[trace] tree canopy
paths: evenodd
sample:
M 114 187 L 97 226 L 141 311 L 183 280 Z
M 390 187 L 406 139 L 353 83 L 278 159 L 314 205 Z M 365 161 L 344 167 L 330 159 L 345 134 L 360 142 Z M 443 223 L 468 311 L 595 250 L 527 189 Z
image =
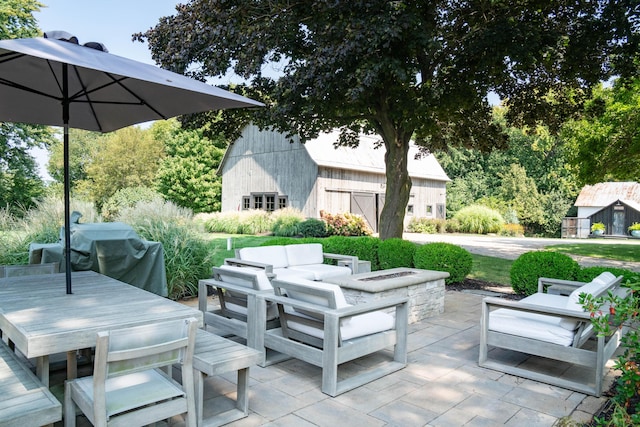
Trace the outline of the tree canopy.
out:
M 563 130 L 563 135 L 571 150 L 571 162 L 581 183 L 590 184 L 605 181 L 640 181 L 640 170 L 638 166 L 640 159 L 640 78 L 627 81 L 620 79 L 611 87 L 600 87 L 594 92 L 594 96 L 587 102 L 584 116 L 568 123 Z
M 0 123 L 0 207 L 7 207 L 16 214 L 33 205 L 35 199 L 41 196 L 44 191 L 44 184 L 38 174 L 37 163 L 29 150 L 34 147 L 46 147 L 52 140 L 52 135 L 48 128 L 44 127 L 13 123 Z M 33 14 L 43 6 L 40 2 L 31 0 L 5 0 L 0 3 L 0 39 L 7 39 L 37 36 L 40 32 Z M 2 102 L 10 102 L 9 99 Z
M 163 66 L 202 79 L 232 71 L 248 80 L 253 96 L 259 95 L 269 108 L 252 113 L 251 121 L 308 138 L 337 127 L 342 128 L 341 144 L 355 144 L 359 132 L 378 133 L 385 151 L 387 185 L 379 232 L 382 239 L 401 236 L 411 183 L 407 170 L 407 152 L 411 138 L 431 152 L 456 145 L 485 149 L 504 146 L 505 137 L 492 121 L 486 93 L 495 92 L 509 105 L 509 120 L 515 123 L 534 123 L 542 118 L 555 125 L 570 117 L 592 85 L 614 72 L 630 74 L 637 68 L 639 11 L 633 0 L 601 0 L 586 2 L 567 0 L 516 0 L 418 1 L 356 0 L 352 1 L 228 0 L 193 0 L 185 5 L 179 5 L 175 16 L 162 18 L 154 28 L 135 37 L 149 42 L 154 59 Z M 266 72 L 268 64 L 281 63 L 281 76 L 271 76 Z

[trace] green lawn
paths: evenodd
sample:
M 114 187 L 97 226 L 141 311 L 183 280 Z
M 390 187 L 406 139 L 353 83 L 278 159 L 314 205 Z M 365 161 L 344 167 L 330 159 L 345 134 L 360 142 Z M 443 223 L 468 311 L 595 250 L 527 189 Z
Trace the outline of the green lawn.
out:
M 544 249 L 570 254 L 623 261 L 632 262 L 640 262 L 640 245 L 620 244 L 576 243 L 578 244 L 562 244 L 549 246 Z
M 510 260 L 499 258 L 472 254 L 473 262 L 472 270 L 468 277 L 474 279 L 506 285 L 510 285 L 510 270 L 514 260 Z

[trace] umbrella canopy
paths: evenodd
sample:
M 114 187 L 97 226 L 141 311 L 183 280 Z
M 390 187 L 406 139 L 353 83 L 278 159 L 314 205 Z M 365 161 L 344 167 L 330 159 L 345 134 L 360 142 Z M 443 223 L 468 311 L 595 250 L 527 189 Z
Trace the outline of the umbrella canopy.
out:
M 0 40 L 0 121 L 47 125 L 64 127 L 65 227 L 65 255 L 67 278 L 67 293 L 71 293 L 68 152 L 68 131 L 70 127 L 93 131 L 108 132 L 138 123 L 169 118 L 179 115 L 221 109 L 264 106 L 253 100 L 157 67 L 108 53 L 100 43 L 77 44 L 77 39 L 64 32 L 54 32 L 46 34 L 54 38 L 39 38 Z

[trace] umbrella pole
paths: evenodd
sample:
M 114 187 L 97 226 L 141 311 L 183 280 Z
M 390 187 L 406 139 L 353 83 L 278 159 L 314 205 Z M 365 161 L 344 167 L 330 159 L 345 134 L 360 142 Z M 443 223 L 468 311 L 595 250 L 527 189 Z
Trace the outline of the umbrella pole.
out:
M 62 100 L 64 129 L 63 144 L 63 158 L 64 180 L 64 238 L 65 242 L 64 246 L 65 250 L 64 257 L 65 261 L 66 289 L 66 294 L 72 294 L 71 275 L 71 262 L 70 257 L 71 253 L 70 234 L 70 188 L 69 165 L 69 109 L 68 86 L 68 73 L 67 64 L 63 64 L 63 102 Z

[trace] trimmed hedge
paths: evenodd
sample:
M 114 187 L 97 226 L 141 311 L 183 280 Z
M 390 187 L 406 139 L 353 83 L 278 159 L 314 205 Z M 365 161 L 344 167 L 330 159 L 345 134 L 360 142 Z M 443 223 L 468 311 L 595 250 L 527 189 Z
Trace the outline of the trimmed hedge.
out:
M 449 284 L 462 282 L 471 271 L 473 262 L 470 252 L 454 244 L 439 242 L 422 245 L 417 248 L 414 255 L 414 268 L 449 272 L 450 277 L 445 280 L 445 284 Z
M 593 267 L 585 267 L 581 268 L 577 275 L 576 280 L 582 282 L 589 282 L 603 272 L 608 271 L 617 276 L 623 275 L 622 283 L 626 283 L 628 281 L 636 281 L 640 280 L 640 273 L 625 269 L 608 267 L 595 266 Z
M 402 267 L 413 267 L 413 260 L 414 254 L 418 246 L 416 243 L 404 240 L 400 238 L 392 238 L 380 242 L 378 249 L 378 256 L 380 269 L 388 269 Z
M 542 277 L 566 280 L 576 280 L 580 269 L 579 264 L 569 256 L 564 254 L 550 251 L 534 251 L 522 254 L 515 260 L 511 267 L 510 276 L 512 287 L 517 294 L 523 295 L 527 296 L 537 292 L 538 284 L 538 278 Z

